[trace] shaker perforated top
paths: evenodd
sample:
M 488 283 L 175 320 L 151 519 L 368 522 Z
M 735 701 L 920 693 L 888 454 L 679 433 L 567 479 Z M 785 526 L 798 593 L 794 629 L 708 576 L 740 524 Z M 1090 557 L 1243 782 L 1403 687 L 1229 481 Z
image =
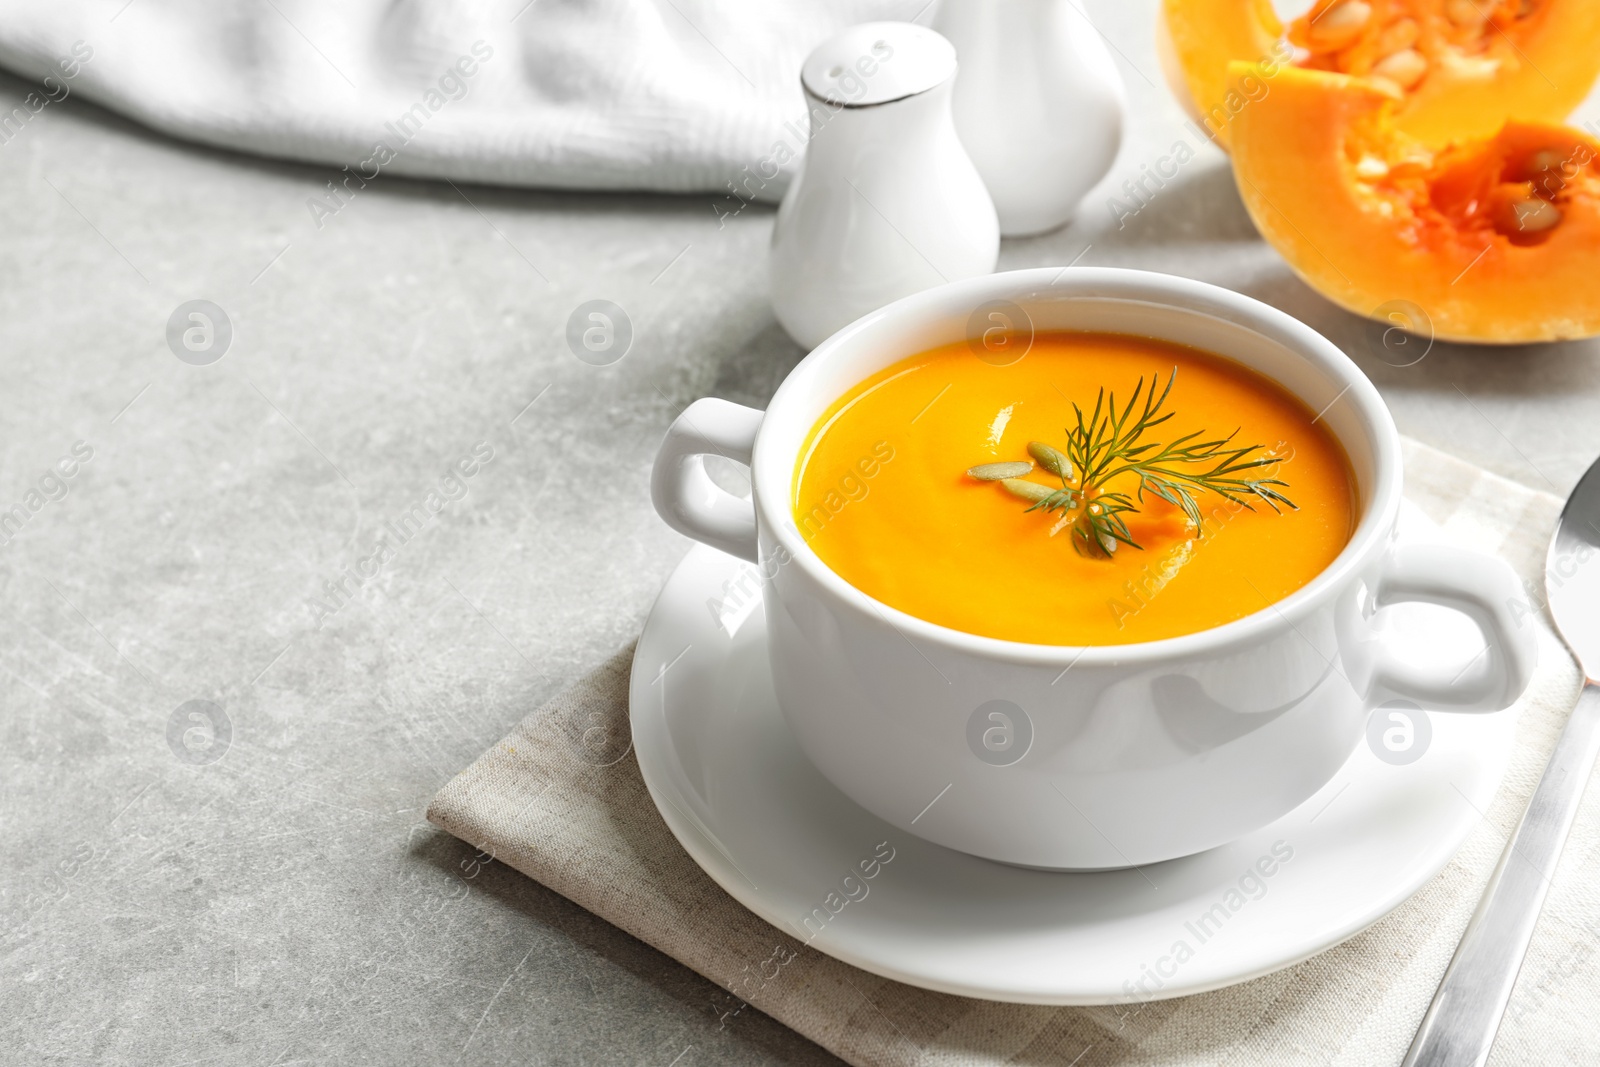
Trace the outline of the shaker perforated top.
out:
M 906 22 L 870 22 L 850 27 L 818 46 L 805 61 L 800 75 L 805 92 L 819 100 L 845 107 L 868 107 L 888 103 L 927 91 L 949 80 L 957 70 L 956 51 L 946 38 L 932 30 Z

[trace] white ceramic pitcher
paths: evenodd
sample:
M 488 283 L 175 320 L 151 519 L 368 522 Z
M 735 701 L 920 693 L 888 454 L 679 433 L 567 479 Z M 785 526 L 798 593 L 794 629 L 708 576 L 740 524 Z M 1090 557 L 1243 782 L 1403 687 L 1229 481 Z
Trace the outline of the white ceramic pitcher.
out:
M 951 118 L 951 87 L 956 71 L 956 50 L 936 32 L 909 23 L 879 22 L 850 27 L 814 50 L 802 68 L 802 84 L 810 113 L 810 136 L 803 167 L 782 201 L 774 228 L 770 259 L 771 296 L 777 319 L 795 340 L 809 349 L 861 316 L 905 296 L 943 283 L 992 272 L 997 261 L 999 232 L 995 211 L 981 177 L 963 148 Z
M 953 112 L 959 136 L 983 178 L 994 203 L 1003 236 L 1021 236 L 1054 230 L 1070 221 L 1085 194 L 1109 172 L 1121 143 L 1125 105 L 1122 83 L 1105 43 L 1075 0 L 943 0 L 933 25 L 955 46 L 961 68 L 954 89 Z

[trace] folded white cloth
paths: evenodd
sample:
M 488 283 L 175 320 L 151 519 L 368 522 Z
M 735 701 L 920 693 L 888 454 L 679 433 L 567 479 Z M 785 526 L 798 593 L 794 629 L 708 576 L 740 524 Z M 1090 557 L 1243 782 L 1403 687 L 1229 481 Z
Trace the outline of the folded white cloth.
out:
M 1026 1006 L 969 999 L 908 986 L 855 969 L 747 912 L 699 869 L 657 815 L 633 758 L 625 753 L 606 766 L 574 757 L 588 731 L 602 725 L 606 736 L 627 738 L 630 649 L 594 671 L 522 722 L 440 790 L 427 811 L 428 820 L 695 969 L 726 990 L 715 1003 L 724 1023 L 748 1004 L 773 1016 L 856 1067 L 1276 1067 L 1369 1067 L 1399 1063 L 1510 833 L 1519 819 L 1584 680 L 1542 614 L 1540 667 L 1520 707 L 1510 766 L 1494 803 L 1450 864 L 1412 897 L 1363 933 L 1303 963 L 1239 985 L 1173 1000 L 1095 1007 Z M 1553 884 L 1490 1064 L 1595 1064 L 1595 1003 L 1600 1000 L 1600 891 L 1600 789 L 1591 787 Z M 1541 580 L 1546 546 L 1561 502 L 1409 440 L 1404 445 L 1406 496 L 1456 542 L 1504 557 L 1529 583 Z M 776 945 L 786 954 L 782 981 L 751 980 Z
M 777 140 L 798 148 L 786 122 L 803 131 L 805 113 L 797 73 L 808 50 L 843 26 L 867 20 L 926 18 L 930 0 L 175 0 L 0 0 L 0 65 L 40 85 L 9 113 L 0 104 L 0 142 L 14 139 L 51 104 L 74 93 L 174 136 L 253 153 L 414 176 L 540 187 L 720 191 L 739 180 L 744 195 L 773 200 L 789 176 L 740 181 L 741 172 L 773 157 Z

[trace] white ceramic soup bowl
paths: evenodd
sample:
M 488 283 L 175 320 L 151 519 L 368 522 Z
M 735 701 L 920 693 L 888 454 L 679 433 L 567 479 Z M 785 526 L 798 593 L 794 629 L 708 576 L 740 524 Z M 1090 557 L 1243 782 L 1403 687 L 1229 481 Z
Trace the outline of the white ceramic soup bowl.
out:
M 1396 543 L 1402 484 L 1401 446 L 1391 416 L 1370 381 L 1338 348 L 1303 323 L 1254 299 L 1194 281 L 1142 271 L 1051 267 L 962 280 L 902 299 L 851 324 L 821 344 L 789 375 L 764 413 L 716 399 L 698 400 L 674 422 L 657 457 L 652 486 L 655 508 L 675 530 L 757 564 L 762 581 L 771 667 L 781 711 L 801 747 L 824 776 L 859 805 L 907 833 L 974 855 L 1041 868 L 1094 869 L 1146 864 L 1203 851 L 1251 832 L 1289 812 L 1320 789 L 1363 741 L 1370 711 L 1397 698 L 1442 711 L 1477 712 L 1505 709 L 1523 692 L 1536 662 L 1535 634 L 1511 609 L 1523 594 L 1508 565 L 1456 547 Z M 987 325 L 1026 329 L 1107 331 L 1170 340 L 1224 355 L 1277 381 L 1322 417 L 1352 461 L 1360 518 L 1351 541 L 1326 570 L 1294 594 L 1247 617 L 1193 634 L 1145 643 L 1080 648 L 1026 644 L 954 631 L 875 600 L 838 577 L 806 544 L 791 509 L 797 455 L 809 431 L 831 403 L 869 375 L 914 353 L 971 337 L 975 358 L 1003 359 L 981 341 Z M 1460 611 L 1476 622 L 1489 647 L 1467 671 L 1460 656 L 1433 664 L 1403 658 L 1373 622 L 1379 609 L 1401 601 L 1429 602 Z M 706 454 L 721 454 L 752 466 L 752 499 L 739 498 L 712 484 L 702 465 Z

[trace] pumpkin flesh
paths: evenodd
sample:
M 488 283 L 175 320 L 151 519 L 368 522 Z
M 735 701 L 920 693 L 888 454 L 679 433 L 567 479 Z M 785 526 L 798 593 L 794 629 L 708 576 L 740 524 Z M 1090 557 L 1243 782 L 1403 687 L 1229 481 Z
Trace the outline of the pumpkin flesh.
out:
M 1426 331 L 1441 339 L 1514 344 L 1600 335 L 1600 206 L 1600 142 L 1570 127 L 1512 121 L 1491 136 L 1434 149 L 1402 131 L 1396 119 L 1404 100 L 1378 82 L 1335 73 L 1287 68 L 1277 74 L 1269 94 L 1237 113 L 1232 124 L 1234 170 L 1242 197 L 1259 230 L 1309 285 L 1352 312 L 1382 318 L 1397 303 L 1414 305 L 1426 315 Z M 1233 64 L 1233 85 L 1262 76 L 1258 66 Z

